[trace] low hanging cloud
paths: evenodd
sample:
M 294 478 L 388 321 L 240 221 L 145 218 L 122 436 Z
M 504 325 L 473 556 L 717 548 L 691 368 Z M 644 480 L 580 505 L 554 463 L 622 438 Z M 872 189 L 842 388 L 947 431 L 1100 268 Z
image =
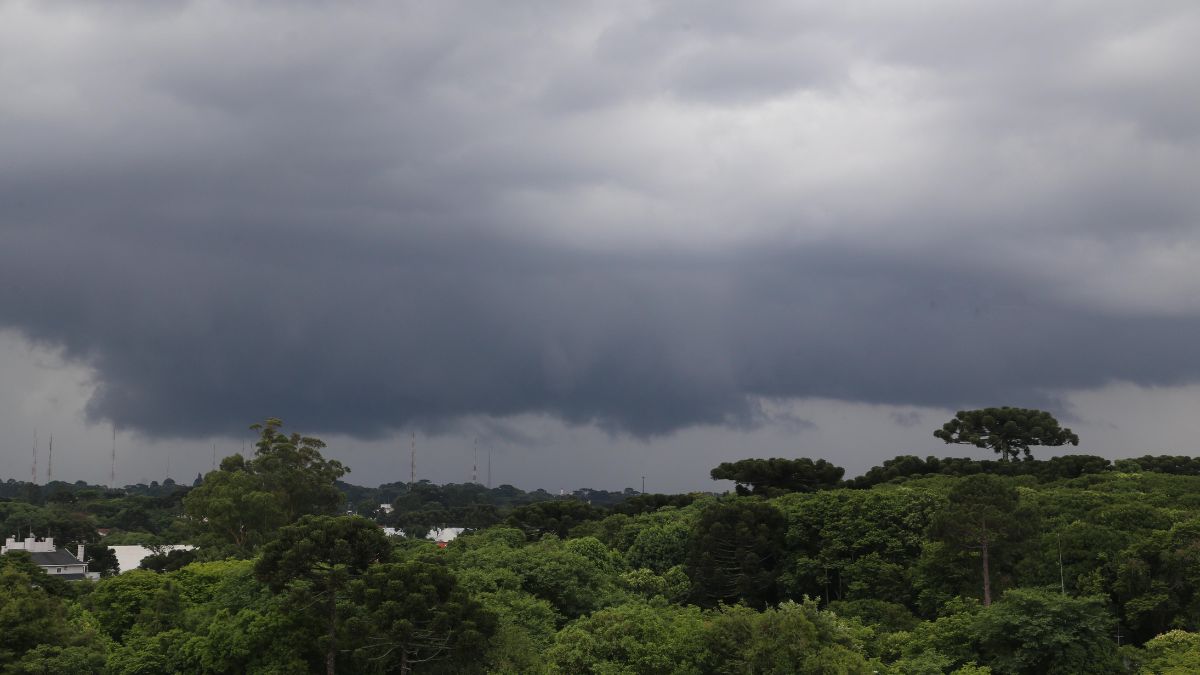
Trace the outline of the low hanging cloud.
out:
M 1194 346 L 1200 338 L 1200 198 L 1193 185 L 1200 148 L 1200 98 L 1192 85 L 1200 20 L 1192 3 L 1009 3 L 1000 9 L 923 2 L 856 9 L 825 4 L 531 3 L 495 7 L 450 3 L 124 3 L 114 7 L 30 1 L 0 8 L 0 323 L 91 367 L 96 379 L 88 415 L 155 436 L 203 436 L 241 430 L 248 419 L 273 413 L 319 430 L 374 437 L 411 424 L 434 430 L 462 417 L 540 414 L 644 437 L 698 425 L 754 426 L 769 418 L 765 401 L 812 397 L 906 406 L 1055 405 L 1057 393 L 1120 382 L 1170 386 L 1200 380 Z

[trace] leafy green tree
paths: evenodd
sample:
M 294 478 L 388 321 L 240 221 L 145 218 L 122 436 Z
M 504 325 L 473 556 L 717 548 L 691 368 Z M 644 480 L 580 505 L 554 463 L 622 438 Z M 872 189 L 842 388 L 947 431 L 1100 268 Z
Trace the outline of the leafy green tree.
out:
M 277 538 L 266 546 L 255 566 L 256 575 L 276 593 L 287 592 L 295 598 L 297 609 L 313 613 L 320 612 L 325 618 L 325 635 L 320 639 L 325 653 L 324 665 L 327 675 L 334 675 L 338 651 L 338 602 L 351 578 L 363 574 L 372 564 L 386 562 L 390 558 L 391 546 L 378 526 L 369 520 L 356 516 L 337 517 L 308 515 L 302 518 L 295 524 L 282 528 Z
M 658 675 L 662 673 L 698 674 L 703 672 L 705 652 L 697 647 L 705 642 L 704 620 L 698 608 L 658 603 L 633 602 L 602 609 L 569 625 L 560 631 L 547 654 L 559 673 L 596 674 Z
M 644 568 L 632 570 L 621 575 L 621 583 L 631 591 L 640 595 L 649 600 L 659 596 L 671 602 L 683 602 L 690 593 L 690 581 L 680 565 L 666 570 L 661 576 L 650 569 Z
M 1148 675 L 1185 675 L 1200 672 L 1200 633 L 1173 630 L 1157 636 L 1146 642 L 1143 649 L 1136 657 L 1139 664 L 1138 673 Z
M 476 592 L 497 589 L 518 589 L 548 602 L 561 618 L 575 618 L 624 599 L 619 586 L 619 558 L 610 553 L 598 557 L 597 548 L 604 550 L 603 545 L 593 539 L 572 540 L 566 543 L 552 536 L 525 545 L 521 533 L 516 529 L 496 528 L 465 539 L 460 546 L 455 546 L 451 563 L 456 574 Z
M 496 630 L 496 618 L 459 586 L 443 561 L 414 560 L 405 562 L 373 565 L 348 583 L 348 596 L 352 604 L 346 624 L 348 634 L 354 636 L 356 672 L 391 672 L 408 673 L 419 663 L 422 671 L 464 673 L 479 670 L 489 639 Z
M 1123 625 L 1130 627 L 1135 638 L 1145 640 L 1175 627 L 1192 628 L 1200 626 L 1200 545 L 1200 517 L 1176 523 L 1168 530 L 1152 532 L 1138 539 L 1118 555 L 1113 566 L 1112 594 L 1118 602 Z
M 42 644 L 53 645 L 65 643 L 69 637 L 66 624 L 66 610 L 63 602 L 35 585 L 39 578 L 33 575 L 45 575 L 39 568 L 31 573 L 22 571 L 13 566 L 0 568 L 0 664 L 8 664 L 18 661 L 25 654 Z
M 986 473 L 960 480 L 949 493 L 947 506 L 933 516 L 930 533 L 933 537 L 954 546 L 978 552 L 980 557 L 984 607 L 992 602 L 990 561 L 994 548 L 1019 539 L 1031 525 L 1032 515 L 1022 516 L 1018 491 L 1003 479 Z
M 787 523 L 783 514 L 774 506 L 757 498 L 735 497 L 712 502 L 703 509 L 692 535 L 686 570 L 693 583 L 693 599 L 703 606 L 743 601 L 755 607 L 762 607 L 774 603 L 777 598 L 776 581 L 782 568 Z
M 278 430 L 283 422 L 277 418 L 269 418 L 263 422 L 249 427 L 260 432 L 260 437 L 256 444 L 255 458 L 252 462 L 254 472 L 263 477 L 266 488 L 278 498 L 285 522 L 293 522 L 304 515 L 336 514 L 345 499 L 334 483 L 349 471 L 338 461 L 325 459 L 319 451 L 327 446 L 322 440 L 297 433 L 286 435 Z
M 821 459 L 800 458 L 796 459 L 775 458 L 765 459 L 754 458 L 720 464 L 709 472 L 713 480 L 731 480 L 737 483 L 736 488 L 737 494 L 769 496 L 787 492 L 810 492 L 821 489 L 827 489 L 837 486 L 844 474 L 844 469 Z
M 178 617 L 165 617 L 162 611 L 168 607 L 161 595 L 175 592 L 165 588 L 169 582 L 163 577 L 147 570 L 134 570 L 127 573 L 103 579 L 97 582 L 85 600 L 87 607 L 97 619 L 111 638 L 118 641 L 139 622 L 152 621 L 163 629 L 163 624 L 173 624 Z M 175 614 L 179 611 L 176 601 Z
M 268 490 L 263 478 L 247 468 L 239 454 L 223 459 L 220 471 L 209 473 L 201 486 L 191 491 L 184 500 L 185 510 L 197 535 L 196 542 L 207 557 L 216 558 L 228 555 L 249 557 L 256 548 L 266 541 L 287 521 L 277 496 Z
M 268 418 L 265 422 L 251 426 L 260 433 L 253 459 L 247 460 L 237 453 L 223 459 L 219 470 L 206 475 L 201 485 L 191 490 L 183 500 L 185 511 L 198 535 L 203 554 L 211 559 L 228 555 L 248 555 L 258 546 L 268 540 L 278 528 L 305 515 L 331 515 L 337 513 L 344 498 L 334 483 L 348 471 L 340 462 L 324 459 L 319 451 L 326 446 L 321 440 L 296 433 L 286 435 L 279 431 L 282 423 L 278 418 Z
M 1121 672 L 1114 635 L 1115 622 L 1102 597 L 1073 598 L 1054 591 L 1035 589 L 1013 589 L 1005 592 L 1001 600 L 979 614 L 976 632 L 982 662 L 998 672 L 1022 675 L 1082 675 Z
M 873 670 L 862 653 L 861 639 L 867 632 L 857 631 L 830 612 L 819 610 L 814 602 L 796 603 L 788 601 L 759 613 L 745 606 L 725 607 L 711 613 L 704 641 L 710 651 L 708 661 L 712 672 L 729 673 L 760 673 L 764 675 L 783 675 L 868 674 Z
M 785 513 L 788 521 L 786 563 L 779 583 L 789 597 L 798 600 L 806 596 L 822 597 L 829 601 L 853 599 L 876 599 L 909 605 L 914 599 L 913 570 L 925 545 L 925 535 L 933 513 L 942 505 L 939 496 L 933 490 L 904 487 L 890 490 L 835 490 L 806 494 L 791 494 L 774 500 L 773 504 Z
M 948 443 L 969 444 L 982 448 L 990 448 L 1001 455 L 1002 459 L 1013 461 L 1022 450 L 1027 458 L 1031 457 L 1030 445 L 1060 446 L 1068 443 L 1077 446 L 1080 438 L 1069 429 L 1060 427 L 1059 422 L 1048 412 L 1032 409 L 1005 407 L 956 412 L 956 417 L 934 432 L 934 436 Z

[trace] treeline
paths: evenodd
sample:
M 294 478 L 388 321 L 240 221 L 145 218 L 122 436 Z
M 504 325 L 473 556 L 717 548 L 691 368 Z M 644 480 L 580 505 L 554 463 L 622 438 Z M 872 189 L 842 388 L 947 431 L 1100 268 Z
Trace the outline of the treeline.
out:
M 1026 459 L 1021 461 L 976 460 L 968 458 L 941 458 L 930 456 L 923 459 L 909 454 L 885 461 L 882 466 L 874 467 L 863 475 L 846 482 L 846 486 L 861 489 L 899 479 L 930 475 L 965 476 L 984 473 L 1005 476 L 1031 476 L 1041 482 L 1076 478 L 1083 475 L 1110 472 L 1148 472 L 1190 476 L 1200 476 L 1200 458 L 1185 456 L 1161 455 L 1148 455 L 1136 458 L 1113 460 L 1091 455 L 1069 455 L 1054 457 L 1047 460 Z
M 360 508 L 407 523 L 405 538 L 386 538 L 378 521 L 346 513 L 345 466 L 322 457 L 320 439 L 282 433 L 278 419 L 264 422 L 252 457 L 232 456 L 176 501 L 160 502 L 171 524 L 147 523 L 199 547 L 159 559 L 148 569 L 77 584 L 55 583 L 18 554 L 0 558 L 0 607 L 22 607 L 19 612 L 0 612 L 0 672 L 209 673 L 351 672 L 358 673 L 924 673 L 995 674 L 1200 672 L 1200 479 L 1189 458 L 1150 457 L 1112 463 L 1085 456 L 998 462 L 900 457 L 868 472 L 869 481 L 843 481 L 843 470 L 821 459 L 742 460 L 715 467 L 713 477 L 737 483 L 734 494 L 640 495 L 628 490 L 616 504 L 472 485 L 395 484 L 358 493 Z M 98 522 L 116 517 L 115 499 L 131 509 L 151 496 L 80 491 L 42 503 L 0 502 L 8 514 L 50 509 Z M 470 528 L 444 549 L 421 537 L 424 513 Z

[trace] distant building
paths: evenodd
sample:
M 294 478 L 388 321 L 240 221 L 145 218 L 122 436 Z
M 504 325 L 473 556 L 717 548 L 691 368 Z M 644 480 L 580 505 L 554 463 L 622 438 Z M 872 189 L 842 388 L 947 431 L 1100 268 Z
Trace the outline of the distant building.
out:
M 66 580 L 91 579 L 99 579 L 99 573 L 88 572 L 83 545 L 79 545 L 74 555 L 65 549 L 60 549 L 55 546 L 53 538 L 38 539 L 33 535 L 23 540 L 18 540 L 14 537 L 7 538 L 3 547 L 0 547 L 0 555 L 15 551 L 26 551 L 34 562 L 48 574 L 57 578 Z

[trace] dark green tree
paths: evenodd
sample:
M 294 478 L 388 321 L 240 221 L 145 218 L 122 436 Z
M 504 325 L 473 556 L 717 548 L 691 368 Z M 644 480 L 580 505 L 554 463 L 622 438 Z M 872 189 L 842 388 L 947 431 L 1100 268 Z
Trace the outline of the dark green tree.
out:
M 349 581 L 347 596 L 351 599 L 350 617 L 346 620 L 347 634 L 354 636 L 356 672 L 409 673 L 417 663 L 423 671 L 462 673 L 480 671 L 489 639 L 496 630 L 496 618 L 459 586 L 443 560 L 413 560 L 407 562 L 372 565 L 360 576 Z
M 1049 413 L 1041 410 L 1006 407 L 964 411 L 958 411 L 953 419 L 934 432 L 934 436 L 948 443 L 970 444 L 982 448 L 990 448 L 1001 455 L 1002 459 L 1013 460 L 1022 450 L 1026 458 L 1031 457 L 1030 446 L 1060 446 L 1066 444 L 1079 445 L 1079 437 L 1068 428 L 1061 428 L 1059 422 Z
M 705 606 L 742 601 L 759 608 L 772 604 L 777 600 L 776 582 L 782 565 L 787 524 L 784 515 L 774 506 L 759 499 L 739 497 L 715 501 L 704 508 L 692 534 L 685 570 L 693 584 L 693 597 L 698 604 Z
M 722 463 L 709 472 L 713 480 L 731 480 L 737 483 L 736 490 L 741 495 L 750 494 L 768 496 L 786 492 L 808 492 L 836 487 L 844 474 L 844 469 L 821 459 L 800 458 L 796 459 L 776 458 L 764 459 L 753 458 Z
M 277 538 L 263 548 L 262 554 L 255 566 L 256 576 L 276 593 L 287 593 L 292 596 L 297 610 L 324 615 L 325 634 L 319 641 L 323 648 L 325 669 L 328 675 L 334 675 L 338 651 L 338 603 L 351 579 L 362 574 L 373 564 L 388 561 L 392 547 L 378 526 L 373 522 L 359 516 L 309 516 L 302 517 L 296 524 L 282 528 Z
M 930 536 L 952 546 L 978 552 L 981 560 L 983 606 L 991 605 L 991 578 L 990 561 L 995 547 L 1018 539 L 1031 526 L 1032 514 L 1021 514 L 1019 494 L 1005 479 L 988 474 L 979 474 L 962 479 L 949 492 L 947 505 L 933 516 L 930 528 Z

